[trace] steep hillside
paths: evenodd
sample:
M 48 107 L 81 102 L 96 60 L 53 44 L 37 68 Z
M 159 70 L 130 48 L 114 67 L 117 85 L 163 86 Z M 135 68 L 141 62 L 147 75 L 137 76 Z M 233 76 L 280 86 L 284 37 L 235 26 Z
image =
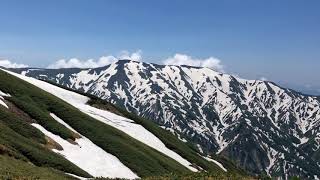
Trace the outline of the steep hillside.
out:
M 314 178 L 320 175 L 319 149 L 320 145 L 320 104 L 319 97 L 304 95 L 289 89 L 283 88 L 271 82 L 251 80 L 246 80 L 229 75 L 219 73 L 207 68 L 183 66 L 168 66 L 123 60 L 104 67 L 92 69 L 59 69 L 55 70 L 41 69 L 14 69 L 19 73 L 41 79 L 52 81 L 61 85 L 95 95 L 148 119 L 152 120 L 164 128 L 178 135 L 182 140 L 196 143 L 201 152 L 213 155 L 218 154 L 223 155 L 233 160 L 239 165 L 254 173 L 259 174 L 264 172 L 271 176 L 280 177 L 300 176 L 304 178 Z
M 103 104 L 98 102 L 98 99 L 93 99 L 58 87 L 45 82 L 13 73 L 0 70 L 0 111 L 0 145 L 2 149 L 0 153 L 1 158 L 13 158 L 22 160 L 36 167 L 48 167 L 79 176 L 86 177 L 95 176 L 131 178 L 170 174 L 186 174 L 203 170 L 209 171 L 223 177 L 232 176 L 237 176 L 238 172 L 232 171 L 227 173 L 215 163 L 206 160 L 188 146 L 178 140 L 171 134 L 151 124 L 144 125 L 144 121 L 138 122 L 138 116 L 131 119 L 103 110 Z M 123 110 L 119 110 L 128 117 L 132 115 Z M 92 106 L 86 103 L 91 102 Z

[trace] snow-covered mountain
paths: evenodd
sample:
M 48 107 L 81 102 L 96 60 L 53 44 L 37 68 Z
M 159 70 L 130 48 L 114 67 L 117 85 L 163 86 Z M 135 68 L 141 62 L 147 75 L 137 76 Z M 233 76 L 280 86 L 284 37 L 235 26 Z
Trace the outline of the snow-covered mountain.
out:
M 242 79 L 226 74 L 219 73 L 207 68 L 184 66 L 169 66 L 124 60 L 120 60 L 105 67 L 90 69 L 13 69 L 13 71 L 36 78 L 53 81 L 61 85 L 98 96 L 139 115 L 154 121 L 164 128 L 178 135 L 181 140 L 193 142 L 197 144 L 200 152 L 207 154 L 217 154 L 224 155 L 251 172 L 259 174 L 264 172 L 272 176 L 280 176 L 284 177 L 297 175 L 306 178 L 316 178 L 320 176 L 320 97 L 304 95 L 289 89 L 282 88 L 272 82 Z

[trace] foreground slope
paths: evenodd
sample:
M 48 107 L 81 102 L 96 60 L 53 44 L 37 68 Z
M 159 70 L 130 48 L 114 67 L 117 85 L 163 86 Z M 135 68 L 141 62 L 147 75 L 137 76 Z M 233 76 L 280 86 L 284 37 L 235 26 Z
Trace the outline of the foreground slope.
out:
M 153 120 L 164 128 L 178 134 L 181 138 L 197 144 L 200 151 L 206 154 L 220 154 L 232 159 L 239 165 L 254 173 L 259 174 L 264 172 L 271 176 L 280 176 L 284 177 L 295 176 L 310 178 L 320 175 L 319 149 L 320 145 L 320 98 L 301 94 L 289 89 L 285 89 L 271 82 L 241 79 L 230 75 L 219 73 L 207 68 L 183 66 L 166 66 L 125 60 L 116 62 L 105 67 L 90 69 L 59 69 L 55 70 L 41 69 L 19 69 L 14 71 L 30 76 L 41 79 L 53 81 L 67 87 L 93 94 L 146 118 Z
M 58 180 L 76 179 L 71 176 L 67 175 L 60 171 L 54 170 L 56 169 L 48 168 L 38 167 L 26 162 L 5 156 L 0 155 L 0 179 L 44 179 L 55 180 L 60 179 Z
M 158 137 L 134 121 L 93 107 L 86 104 L 89 98 L 63 89 L 41 81 L 11 73 L 12 75 L 0 70 L 0 89 L 2 93 L 2 101 L 6 106 L 1 107 L 1 115 L 8 114 L 14 118 L 17 123 L 7 122 L 1 118 L 1 123 L 6 122 L 5 129 L 7 128 L 8 132 L 17 129 L 26 131 L 19 134 L 26 141 L 36 144 L 41 144 L 46 145 L 49 138 L 52 144 L 54 152 L 61 154 L 67 159 L 69 166 L 79 170 L 68 171 L 67 166 L 58 166 L 60 170 L 81 176 L 101 176 L 95 172 L 83 166 L 85 162 L 93 163 L 92 166 L 101 166 L 101 164 L 94 164 L 94 159 L 88 159 L 88 157 L 82 157 L 83 159 L 75 159 L 70 156 L 79 153 L 77 146 L 86 146 L 90 143 L 101 151 L 115 157 L 122 166 L 129 168 L 125 171 L 119 171 L 121 175 L 103 174 L 106 177 L 124 177 L 131 178 L 138 177 L 131 172 L 143 177 L 153 175 L 162 175 L 170 173 L 176 173 L 181 174 L 202 169 L 214 171 L 218 174 L 224 174 L 222 169 L 201 157 L 194 151 L 179 141 L 177 148 L 172 143 Z M 12 150 L 8 154 L 12 154 L 16 153 L 16 158 L 20 158 L 40 166 L 58 167 L 49 163 L 35 163 L 41 161 L 48 156 L 46 153 L 56 155 L 42 146 L 37 145 L 46 151 L 42 156 L 34 154 L 32 149 L 26 151 L 26 145 L 17 148 L 13 141 L 8 142 L 4 140 L 2 144 L 7 148 Z M 111 168 L 115 171 L 124 169 L 119 166 Z M 168 134 L 169 140 L 178 142 L 178 141 Z M 15 135 L 0 133 L 1 136 L 6 135 L 10 138 Z M 149 124 L 151 129 L 158 129 L 153 126 Z M 30 133 L 29 129 L 33 131 L 37 133 Z M 168 143 L 172 146 L 167 148 Z M 84 140 L 86 145 L 82 144 Z M 29 122 L 24 121 L 25 118 Z M 69 149 L 72 153 L 68 153 Z M 54 161 L 55 158 L 50 158 Z

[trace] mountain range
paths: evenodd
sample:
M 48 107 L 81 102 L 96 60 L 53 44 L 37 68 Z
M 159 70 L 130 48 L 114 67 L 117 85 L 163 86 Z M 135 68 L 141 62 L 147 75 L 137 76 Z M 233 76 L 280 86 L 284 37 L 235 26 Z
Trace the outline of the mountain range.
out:
M 248 80 L 217 72 L 209 68 L 186 66 L 162 65 L 126 60 L 120 60 L 104 67 L 85 69 L 72 68 L 66 69 L 49 69 L 33 68 L 9 69 L 20 74 L 49 82 L 98 97 L 139 116 L 154 122 L 164 129 L 174 134 L 182 141 L 195 144 L 199 153 L 212 156 L 222 156 L 228 158 L 237 165 L 254 174 L 266 174 L 272 177 L 281 177 L 285 179 L 289 177 L 298 176 L 304 179 L 317 179 L 320 175 L 320 97 L 302 94 L 293 90 L 281 87 L 272 82 L 257 80 Z
M 200 153 L 190 144 L 181 141 L 171 133 L 163 129 L 154 123 L 137 116 L 108 102 L 91 95 L 82 93 L 46 82 L 14 73 L 4 69 L 0 69 L 0 179 L 90 179 L 94 178 L 149 179 L 160 179 L 164 178 L 177 179 L 183 178 L 196 179 L 203 177 L 209 177 L 221 179 L 247 179 L 251 176 L 228 160 L 220 156 L 206 156 Z

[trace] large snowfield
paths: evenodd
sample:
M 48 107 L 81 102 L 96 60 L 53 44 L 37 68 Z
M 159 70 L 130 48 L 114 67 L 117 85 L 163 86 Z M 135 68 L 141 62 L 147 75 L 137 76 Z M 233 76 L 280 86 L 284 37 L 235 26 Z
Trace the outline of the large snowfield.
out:
M 192 167 L 190 162 L 185 159 L 175 152 L 167 148 L 162 141 L 142 126 L 138 124 L 134 123 L 134 121 L 117 115 L 110 112 L 92 107 L 86 104 L 90 98 L 58 87 L 42 81 L 5 70 L 3 70 L 42 89 L 54 95 L 77 108 L 83 112 L 100 121 L 120 130 L 134 138 L 159 151 L 170 157 L 194 172 L 198 171 L 196 168 Z M 59 137 L 46 130 L 38 124 L 32 124 L 64 147 L 64 151 L 55 151 L 64 155 L 68 159 L 94 176 L 113 177 L 119 177 L 136 178 L 137 176 L 131 172 L 115 157 L 105 152 L 95 145 L 88 139 L 82 136 L 77 142 L 81 147 L 73 145 Z M 93 162 L 93 159 L 92 155 L 96 153 L 103 155 L 103 160 Z M 70 126 L 57 117 L 54 118 L 67 127 L 73 129 Z M 119 172 L 114 170 L 118 168 L 119 171 L 123 171 L 123 174 L 116 174 Z M 76 156 L 83 157 L 79 160 L 77 160 Z M 105 169 L 106 173 L 101 172 L 102 169 Z M 111 163 L 105 163 L 108 159 Z M 75 155 L 79 152 L 79 156 Z M 112 171 L 107 171 L 108 168 Z
M 106 152 L 99 147 L 94 144 L 90 140 L 83 136 L 75 141 L 78 144 L 73 144 L 63 139 L 59 136 L 52 133 L 48 131 L 39 124 L 31 124 L 45 134 L 47 136 L 52 139 L 63 147 L 63 150 L 59 150 L 53 149 L 53 151 L 62 155 L 71 162 L 75 164 L 90 174 L 96 177 L 124 178 L 128 178 L 132 179 L 134 178 L 138 178 L 138 176 L 134 174 L 131 170 L 121 163 L 118 158 Z

